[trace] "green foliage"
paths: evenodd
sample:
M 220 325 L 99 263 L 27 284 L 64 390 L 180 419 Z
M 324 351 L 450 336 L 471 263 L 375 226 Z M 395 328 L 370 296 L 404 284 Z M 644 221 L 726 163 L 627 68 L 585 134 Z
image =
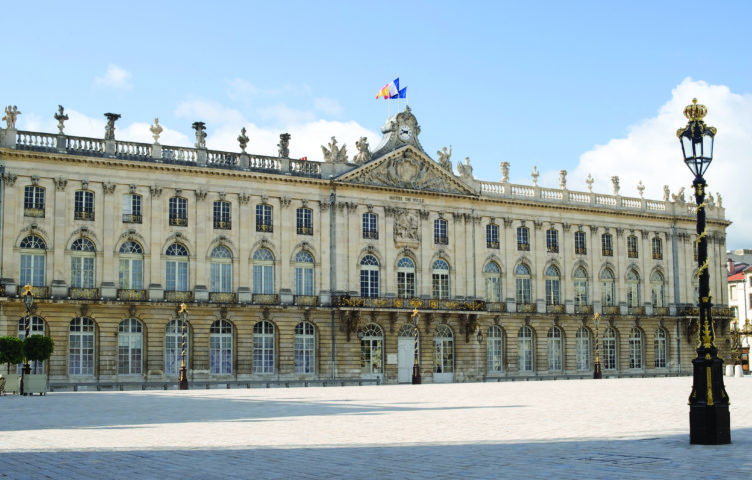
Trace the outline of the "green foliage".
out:
M 50 337 L 39 335 L 32 335 L 23 341 L 23 348 L 26 360 L 30 362 L 39 361 L 45 361 L 50 358 L 54 350 L 54 342 Z
M 24 357 L 23 342 L 21 339 L 11 336 L 0 337 L 0 364 L 6 364 L 8 374 L 10 371 L 10 364 L 17 364 L 22 362 Z

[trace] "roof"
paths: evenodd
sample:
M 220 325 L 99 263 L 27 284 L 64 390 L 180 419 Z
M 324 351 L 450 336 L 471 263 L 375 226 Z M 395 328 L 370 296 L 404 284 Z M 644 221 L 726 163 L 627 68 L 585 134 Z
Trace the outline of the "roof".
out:
M 740 272 L 735 274 L 731 275 L 727 277 L 728 282 L 743 281 L 744 281 L 744 277 L 745 277 L 743 272 Z

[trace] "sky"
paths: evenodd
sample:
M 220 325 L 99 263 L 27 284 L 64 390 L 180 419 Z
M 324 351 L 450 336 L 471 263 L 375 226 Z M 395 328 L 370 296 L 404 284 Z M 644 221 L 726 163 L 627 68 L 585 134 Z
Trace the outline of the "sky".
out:
M 379 144 L 381 125 L 406 103 L 374 99 L 378 90 L 397 76 L 408 89 L 408 103 L 421 126 L 420 142 L 429 155 L 451 144 L 454 164 L 469 156 L 476 179 L 500 181 L 500 161 L 510 162 L 510 182 L 531 184 L 530 172 L 536 165 L 542 186 L 558 187 L 559 170 L 567 170 L 568 189 L 585 191 L 588 172 L 595 178 L 594 192 L 612 193 L 610 177 L 619 176 L 622 196 L 638 196 L 637 183 L 642 180 L 647 198 L 662 199 L 664 184 L 674 193 L 684 186 L 689 193 L 693 177 L 683 163 L 676 130 L 687 123 L 681 111 L 695 97 L 710 110 L 705 120 L 717 129 L 714 160 L 706 176 L 712 194 L 721 193 L 729 221 L 727 249 L 752 248 L 752 223 L 747 220 L 752 202 L 744 192 L 752 150 L 752 34 L 747 24 L 752 15 L 752 2 L 637 1 L 629 2 L 595 2 L 417 1 L 381 4 L 348 1 L 204 2 L 108 2 L 35 2 L 33 9 L 16 1 L 3 6 L 3 16 L 10 21 L 3 48 L 4 70 L 0 75 L 0 105 L 18 105 L 17 129 L 57 132 L 54 114 L 62 104 L 70 117 L 65 129 L 69 135 L 103 137 L 106 111 L 122 114 L 115 131 L 117 139 L 152 142 L 148 127 L 157 116 L 164 129 L 160 144 L 190 146 L 195 141 L 191 123 L 205 121 L 209 149 L 239 151 L 236 139 L 242 127 L 247 128 L 251 153 L 276 155 L 280 132 L 291 132 L 290 156 L 322 160 L 321 148 L 333 135 L 353 153 L 356 139 L 366 135 L 372 148 Z

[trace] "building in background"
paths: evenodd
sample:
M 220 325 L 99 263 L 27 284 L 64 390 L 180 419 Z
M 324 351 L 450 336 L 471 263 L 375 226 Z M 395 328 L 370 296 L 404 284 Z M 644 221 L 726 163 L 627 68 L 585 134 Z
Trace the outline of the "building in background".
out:
M 468 158 L 452 167 L 450 150 L 440 150 L 435 161 L 419 143 L 420 127 L 409 107 L 385 122 L 381 143 L 372 151 L 364 137 L 355 142 L 357 153 L 351 159 L 334 138 L 323 148 L 324 162 L 288 158 L 289 134 L 281 134 L 278 157 L 245 153 L 249 139 L 241 132 L 239 153 L 207 150 L 204 123 L 195 122 L 196 148 L 160 146 L 160 126 L 153 125 L 154 144 L 115 140 L 114 125 L 119 115 L 109 114 L 104 139 L 65 136 L 62 106 L 58 134 L 18 131 L 10 123 L 0 133 L 0 166 L 4 167 L 0 212 L 1 335 L 22 335 L 23 303 L 17 293 L 27 283 L 35 288 L 33 332 L 52 336 L 57 347 L 51 361 L 42 367 L 53 385 L 178 380 L 182 323 L 176 312 L 181 302 L 187 304 L 187 359 L 192 382 L 218 382 L 342 378 L 410 382 L 413 363 L 412 311 L 418 310 L 420 364 L 424 381 L 457 382 L 504 379 L 587 377 L 592 375 L 595 337 L 593 315 L 600 313 L 600 358 L 605 376 L 690 374 L 697 341 L 695 207 L 682 192 L 656 200 L 620 196 L 618 177 L 612 177 L 613 193 L 584 192 L 569 190 L 562 170 L 559 188 L 538 187 L 535 167 L 531 185 L 509 184 L 509 163 L 501 162 L 501 182 L 476 179 Z M 725 231 L 729 224 L 719 204 L 707 208 L 709 250 L 717 342 L 725 359 L 729 342 Z

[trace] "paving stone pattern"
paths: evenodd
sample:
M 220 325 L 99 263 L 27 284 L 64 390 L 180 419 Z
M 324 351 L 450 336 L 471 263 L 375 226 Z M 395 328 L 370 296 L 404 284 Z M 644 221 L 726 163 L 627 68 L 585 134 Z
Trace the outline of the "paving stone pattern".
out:
M 353 479 L 491 478 L 542 479 L 579 477 L 621 479 L 668 478 L 732 478 L 752 472 L 752 378 L 725 378 L 731 400 L 732 444 L 724 446 L 693 446 L 688 444 L 688 397 L 691 385 L 690 377 L 587 380 L 314 388 L 52 393 L 42 397 L 0 396 L 0 478 L 24 479 L 61 478 L 156 478 Z

